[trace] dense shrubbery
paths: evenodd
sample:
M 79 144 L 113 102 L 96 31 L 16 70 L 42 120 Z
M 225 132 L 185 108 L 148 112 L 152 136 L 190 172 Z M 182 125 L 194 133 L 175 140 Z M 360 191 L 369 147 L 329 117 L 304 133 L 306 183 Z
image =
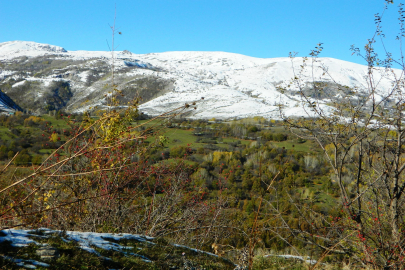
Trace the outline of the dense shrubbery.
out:
M 52 126 L 51 122 L 47 121 L 42 117 L 25 114 L 18 112 L 14 115 L 8 116 L 4 115 L 0 115 L 0 128 L 4 127 L 0 141 L 0 161 L 9 159 L 15 155 L 18 152 L 22 153 L 13 162 L 19 166 L 29 166 L 33 163 L 38 165 L 42 159 L 41 153 L 41 149 L 57 149 L 63 144 L 67 136 L 71 136 L 71 129 L 66 125 L 56 127 Z M 56 119 L 61 118 L 62 112 L 55 113 Z

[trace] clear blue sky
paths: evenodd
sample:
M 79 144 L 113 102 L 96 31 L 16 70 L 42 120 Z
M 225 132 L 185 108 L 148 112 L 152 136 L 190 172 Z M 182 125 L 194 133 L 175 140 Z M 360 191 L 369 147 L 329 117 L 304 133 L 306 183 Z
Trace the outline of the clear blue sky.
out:
M 113 24 L 114 8 L 116 4 L 116 25 L 123 34 L 116 36 L 116 42 L 119 46 L 118 50 L 129 50 L 134 53 L 145 53 L 171 51 L 224 51 L 265 58 L 287 56 L 290 51 L 299 52 L 299 56 L 305 56 L 319 42 L 324 42 L 324 52 L 322 56 L 331 57 L 354 62 L 365 63 L 359 58 L 351 55 L 349 49 L 352 44 L 362 47 L 375 31 L 374 14 L 383 12 L 385 0 L 379 0 L 246 0 L 125 0 L 99 0 L 95 1 L 85 0 L 54 1 L 50 0 L 3 0 L 0 7 L 0 42 L 16 40 L 32 41 L 61 46 L 68 50 L 108 50 L 107 41 L 111 38 L 109 25 Z M 399 45 L 395 38 L 399 31 L 397 16 L 398 1 L 394 1 L 386 13 L 383 28 L 387 37 L 385 38 L 388 48 L 397 54 Z

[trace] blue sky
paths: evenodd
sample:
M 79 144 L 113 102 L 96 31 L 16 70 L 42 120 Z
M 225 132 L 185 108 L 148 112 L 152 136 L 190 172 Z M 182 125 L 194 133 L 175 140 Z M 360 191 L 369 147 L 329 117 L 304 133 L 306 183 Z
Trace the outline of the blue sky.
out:
M 115 1 L 103 0 L 92 1 L 88 0 L 50 1 L 38 0 L 3 0 L 0 9 L 0 42 L 15 40 L 33 41 L 61 46 L 68 50 L 108 50 L 107 41 L 111 39 L 111 32 L 109 26 L 113 24 L 114 16 L 114 9 L 116 5 L 116 25 L 123 34 L 116 37 L 117 50 L 129 50 L 134 53 L 145 53 L 171 51 L 224 51 L 265 58 L 278 57 L 286 57 L 290 51 L 298 52 L 300 56 L 306 56 L 318 42 L 324 42 L 324 53 L 320 56 L 331 57 L 354 62 L 365 63 L 359 57 L 351 56 L 350 45 L 363 46 L 375 31 L 374 14 L 383 12 L 385 0 L 325 0 L 321 1 L 303 0 L 148 0 Z M 383 28 L 386 34 L 385 41 L 389 50 L 398 56 L 399 44 L 394 38 L 399 33 L 397 9 L 399 2 L 395 0 L 386 13 Z

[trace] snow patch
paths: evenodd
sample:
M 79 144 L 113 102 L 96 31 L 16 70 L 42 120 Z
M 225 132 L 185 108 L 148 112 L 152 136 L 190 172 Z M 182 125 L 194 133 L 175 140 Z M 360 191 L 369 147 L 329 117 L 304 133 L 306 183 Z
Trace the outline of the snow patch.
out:
M 310 257 L 307 256 L 307 257 L 291 255 L 266 255 L 263 257 L 271 257 L 271 256 L 283 258 L 288 259 L 297 259 L 305 262 L 311 264 L 316 264 L 317 262 L 317 260 L 311 260 Z

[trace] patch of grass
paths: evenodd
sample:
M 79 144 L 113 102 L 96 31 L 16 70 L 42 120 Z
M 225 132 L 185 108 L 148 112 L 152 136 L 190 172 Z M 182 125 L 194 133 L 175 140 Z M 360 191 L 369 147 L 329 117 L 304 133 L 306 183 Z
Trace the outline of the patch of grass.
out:
M 43 115 L 40 117 L 51 123 L 50 126 L 53 126 L 55 128 L 69 128 L 69 126 L 66 121 L 67 120 L 61 119 L 56 119 L 55 117 L 47 115 Z
M 11 184 L 16 179 L 20 179 L 29 175 L 33 173 L 33 168 L 31 167 L 20 167 L 16 166 L 13 164 L 11 164 L 5 172 L 1 175 L 0 179 L 0 183 L 3 185 Z
M 171 148 L 175 146 L 191 144 L 195 147 L 200 147 L 204 144 L 200 143 L 195 143 L 197 137 L 193 135 L 191 130 L 185 130 L 179 129 L 175 128 L 177 129 L 167 129 L 163 135 L 167 137 L 168 137 L 169 143 L 168 145 L 170 149 Z
M 312 148 L 312 143 L 308 141 L 304 143 L 299 143 L 289 140 L 287 141 L 278 142 L 272 141 L 271 143 L 281 148 L 282 147 L 283 147 L 288 150 L 294 149 L 295 151 L 306 152 L 311 152 Z
M 196 166 L 199 165 L 195 162 L 190 160 L 185 159 L 173 158 L 168 158 L 170 159 L 166 159 L 159 162 L 165 164 L 179 164 L 177 163 L 182 162 L 186 165 Z
M 322 186 L 316 185 L 312 188 L 315 193 L 317 200 L 318 201 L 320 206 L 324 206 L 328 209 L 330 209 L 336 204 L 336 200 L 333 195 L 326 192 L 322 189 Z
M 221 258 L 206 254 L 207 253 L 197 252 L 185 247 L 174 246 L 164 239 L 160 239 L 156 241 L 156 245 L 152 245 L 140 242 L 127 242 L 126 244 L 139 249 L 138 254 L 146 257 L 153 261 L 153 263 L 149 263 L 149 269 L 182 269 L 185 260 L 195 267 L 206 269 L 234 269 L 234 265 L 228 261 Z M 133 268 L 137 270 L 142 268 Z
M 50 154 L 54 152 L 56 150 L 54 149 L 41 149 L 40 148 L 39 153 L 44 154 Z

